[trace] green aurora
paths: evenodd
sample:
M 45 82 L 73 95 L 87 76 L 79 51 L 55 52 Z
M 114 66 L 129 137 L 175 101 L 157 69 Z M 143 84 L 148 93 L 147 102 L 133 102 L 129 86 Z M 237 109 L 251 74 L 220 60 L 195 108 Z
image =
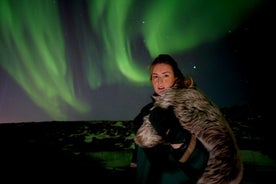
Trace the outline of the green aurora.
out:
M 234 30 L 261 4 L 262 0 L 211 0 L 207 1 L 189 0 L 174 0 L 170 1 L 162 0 L 145 1 L 133 0 L 99 1 L 101 0 L 81 1 L 29 0 L 0 0 L 0 65 L 16 82 L 26 93 L 35 104 L 41 108 L 55 120 L 67 120 L 68 114 L 66 109 L 68 105 L 75 111 L 81 114 L 88 113 L 91 109 L 92 104 L 88 103 L 77 95 L 76 82 L 81 78 L 86 85 L 93 91 L 104 85 L 128 84 L 140 86 L 148 85 L 147 64 L 136 57 L 138 50 L 148 56 L 148 61 L 159 53 L 181 53 L 221 38 L 227 34 L 229 30 Z M 80 78 L 75 78 L 75 66 L 83 73 Z

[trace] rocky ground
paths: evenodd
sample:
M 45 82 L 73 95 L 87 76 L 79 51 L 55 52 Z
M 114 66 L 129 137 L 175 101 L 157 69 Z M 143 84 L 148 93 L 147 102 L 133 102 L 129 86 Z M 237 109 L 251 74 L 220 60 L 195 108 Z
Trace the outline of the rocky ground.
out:
M 56 181 L 82 183 L 91 181 L 101 181 L 101 183 L 115 182 L 126 183 L 134 183 L 135 170 L 130 168 L 129 165 L 133 148 L 133 136 L 132 121 L 81 121 L 79 122 L 50 122 L 20 123 L 0 124 L 0 160 L 1 174 L 0 182 L 3 183 L 1 180 L 8 179 L 9 183 L 13 181 L 28 182 L 58 182 Z M 262 136 L 258 136 L 247 126 L 239 124 L 239 121 L 235 121 L 235 126 L 232 126 L 238 136 L 238 140 L 241 147 L 244 158 L 245 168 L 244 184 L 263 183 L 267 181 L 271 181 L 276 173 L 276 164 L 274 158 L 266 154 L 268 149 L 259 150 L 263 148 L 262 140 Z

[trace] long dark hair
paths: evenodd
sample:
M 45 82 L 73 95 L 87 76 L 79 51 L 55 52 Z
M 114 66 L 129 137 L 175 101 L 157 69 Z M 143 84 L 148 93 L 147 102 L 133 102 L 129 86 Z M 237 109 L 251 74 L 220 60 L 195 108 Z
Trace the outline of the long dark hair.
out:
M 150 72 L 151 72 L 153 67 L 157 64 L 164 63 L 162 64 L 167 64 L 171 66 L 175 76 L 177 79 L 175 82 L 174 88 L 175 87 L 184 88 L 188 88 L 195 85 L 191 77 L 185 77 L 179 68 L 177 63 L 173 57 L 168 54 L 160 54 L 153 60 L 150 66 Z M 151 77 L 150 75 L 150 79 L 151 81 Z

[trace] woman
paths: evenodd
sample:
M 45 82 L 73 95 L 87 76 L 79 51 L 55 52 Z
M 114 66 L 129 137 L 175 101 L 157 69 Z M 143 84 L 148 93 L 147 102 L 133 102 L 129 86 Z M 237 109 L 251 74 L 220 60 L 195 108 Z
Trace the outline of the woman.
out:
M 196 138 L 188 131 L 183 128 L 174 114 L 173 109 L 154 108 L 154 97 L 158 96 L 165 92 L 168 89 L 173 87 L 182 88 L 189 88 L 193 83 L 191 79 L 185 79 L 176 62 L 170 55 L 164 54 L 160 54 L 152 63 L 150 69 L 151 74 L 150 79 L 154 90 L 153 101 L 142 108 L 142 110 L 134 120 L 134 124 L 136 127 L 136 138 L 135 136 L 136 147 L 131 165 L 132 167 L 136 167 L 136 179 L 137 183 L 158 183 L 195 183 L 203 172 L 205 168 L 209 156 L 208 152 Z M 147 130 L 154 130 L 160 136 L 155 140 L 147 135 Z M 154 129 L 148 127 L 150 126 Z
M 237 184 L 241 183 L 243 175 L 243 165 L 241 155 L 234 134 L 225 118 L 216 105 L 209 100 L 204 93 L 194 86 L 192 80 L 185 79 L 177 66 L 176 62 L 168 55 L 159 55 L 153 62 L 151 66 L 151 81 L 155 92 L 152 103 L 143 108 L 141 113 L 136 121 L 139 127 L 136 133 L 135 142 L 138 145 L 137 150 L 137 178 L 140 183 L 145 183 L 149 180 L 154 183 L 177 183 L 218 184 Z M 139 181 L 142 177 L 142 182 Z

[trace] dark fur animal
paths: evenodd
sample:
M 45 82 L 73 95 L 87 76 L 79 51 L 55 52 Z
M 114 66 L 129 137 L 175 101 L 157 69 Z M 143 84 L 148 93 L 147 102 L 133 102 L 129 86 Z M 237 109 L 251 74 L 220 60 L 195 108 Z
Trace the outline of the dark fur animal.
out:
M 206 169 L 196 184 L 238 184 L 241 182 L 243 174 L 243 163 L 237 143 L 233 133 L 228 123 L 218 108 L 199 90 L 195 88 L 181 89 L 170 88 L 164 93 L 159 96 L 154 97 L 156 101 L 154 105 L 163 108 L 168 108 L 169 106 L 173 106 L 174 111 L 182 126 L 196 136 L 209 151 L 209 158 Z M 163 142 L 161 137 L 156 134 L 156 131 L 147 129 L 153 129 L 151 126 L 147 116 L 145 116 L 143 124 L 137 132 L 135 139 L 135 142 L 141 146 L 146 147 L 150 147 Z

